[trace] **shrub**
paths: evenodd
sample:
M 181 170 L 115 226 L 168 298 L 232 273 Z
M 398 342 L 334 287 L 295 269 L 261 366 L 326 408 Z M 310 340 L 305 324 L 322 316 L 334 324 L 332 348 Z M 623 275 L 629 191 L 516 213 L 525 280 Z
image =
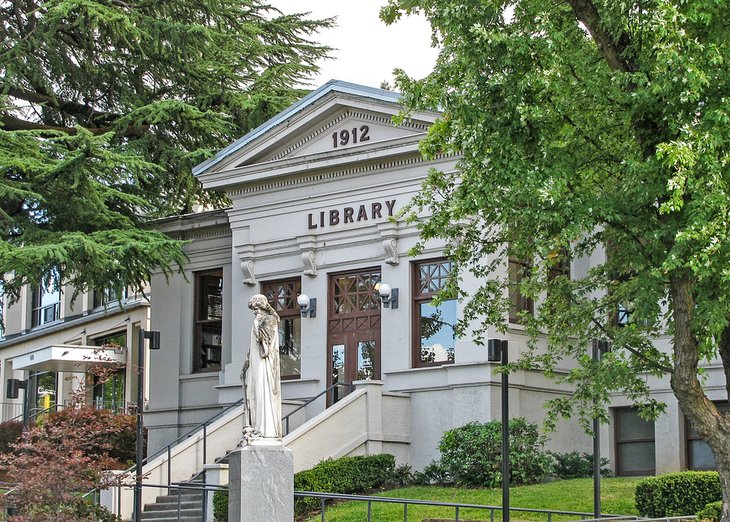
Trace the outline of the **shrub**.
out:
M 553 467 L 553 471 L 556 476 L 562 479 L 568 479 L 586 477 L 591 477 L 593 474 L 593 454 L 574 452 L 564 453 L 555 453 L 549 452 L 554 460 Z M 610 476 L 610 471 L 607 466 L 609 461 L 605 458 L 601 458 L 601 475 L 606 476 Z
M 640 515 L 646 517 L 658 517 L 688 515 L 694 515 L 708 504 L 722 499 L 722 492 L 718 472 L 707 472 L 685 471 L 687 472 L 672 473 L 646 478 L 638 482 L 635 493 L 635 503 Z
M 395 470 L 395 458 L 387 453 L 369 456 L 342 457 L 334 460 L 329 459 L 321 462 L 312 468 L 295 474 L 294 479 L 294 490 L 301 491 L 352 494 L 364 493 L 379 488 L 396 481 L 398 476 Z M 228 491 L 217 491 L 214 495 L 215 522 L 227 522 Z M 319 508 L 320 503 L 319 499 L 305 497 L 295 499 L 295 513 L 302 514 Z
M 413 484 L 415 475 L 412 471 L 412 468 L 408 465 L 404 464 L 395 468 L 391 480 L 389 481 L 389 485 L 395 487 L 401 487 L 408 486 Z
M 430 484 L 442 485 L 449 484 L 453 482 L 448 473 L 440 461 L 432 461 L 422 470 L 424 471 L 414 473 L 413 478 L 413 483 L 417 485 L 432 485 Z
M 382 454 L 369 456 L 344 457 L 334 460 L 329 459 L 321 462 L 312 468 L 295 474 L 294 483 L 294 489 L 300 491 L 324 492 L 350 494 L 362 493 L 385 486 L 393 480 L 395 468 L 395 459 L 392 455 Z M 307 512 L 317 508 L 321 502 L 317 499 L 311 498 L 297 498 L 295 504 L 295 512 L 299 514 Z
M 722 501 L 716 501 L 708 504 L 701 510 L 697 513 L 697 519 L 704 522 L 719 522 L 722 512 Z
M 39 427 L 44 435 L 50 440 L 56 440 L 60 443 L 58 439 L 64 437 L 64 433 L 69 430 L 77 430 L 82 433 L 86 434 L 83 444 L 79 449 L 93 459 L 106 455 L 118 464 L 113 467 L 123 469 L 134 463 L 136 454 L 136 415 L 124 414 L 119 414 L 109 410 L 86 406 L 78 408 L 68 408 L 46 415 Z
M 214 522 L 228 522 L 228 497 L 229 499 L 228 491 L 222 490 L 215 490 L 213 497 L 213 506 Z
M 116 485 L 120 479 L 105 472 L 109 469 L 125 467 L 118 459 L 125 455 L 124 448 L 129 438 L 134 436 L 134 423 L 129 421 L 134 417 L 114 415 L 110 411 L 87 408 L 72 408 L 45 416 L 42 421 L 25 432 L 17 443 L 11 445 L 12 452 L 0 454 L 0 473 L 17 486 L 7 494 L 0 497 L 0 509 L 12 507 L 18 513 L 11 519 L 16 522 L 56 522 L 60 520 L 88 521 L 113 520 L 113 516 L 106 510 L 87 501 L 82 495 L 94 489 L 104 489 Z
M 6 453 L 11 451 L 10 444 L 17 443 L 22 435 L 23 425 L 21 421 L 7 421 L 0 424 L 0 453 Z
M 441 465 L 455 483 L 463 485 L 482 487 L 498 487 L 501 483 L 501 424 L 498 420 L 485 423 L 474 422 L 445 433 L 439 444 L 439 450 L 441 454 Z M 548 453 L 543 450 L 545 439 L 539 432 L 536 424 L 527 422 L 524 418 L 516 418 L 509 421 L 510 465 L 510 480 L 513 485 L 531 484 L 540 481 L 551 469 L 551 459 Z

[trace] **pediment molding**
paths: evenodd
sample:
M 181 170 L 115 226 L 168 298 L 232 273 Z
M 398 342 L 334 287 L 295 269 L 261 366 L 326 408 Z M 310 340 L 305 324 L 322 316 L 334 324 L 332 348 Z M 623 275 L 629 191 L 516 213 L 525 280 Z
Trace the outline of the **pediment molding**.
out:
M 354 109 L 350 108 L 331 118 L 325 123 L 319 126 L 299 139 L 291 143 L 285 148 L 261 163 L 280 160 L 295 155 L 296 151 L 321 138 L 342 123 L 348 120 L 356 120 L 368 122 L 397 130 L 404 130 L 411 131 L 415 133 L 424 133 L 428 130 L 428 125 L 422 122 L 408 121 L 396 127 L 392 121 L 392 115 L 361 110 Z M 247 162 L 243 162 L 236 167 L 245 166 Z
M 416 152 L 409 156 L 391 160 L 368 163 L 358 163 L 348 168 L 321 172 L 305 175 L 292 176 L 273 180 L 263 183 L 244 186 L 226 191 L 230 197 L 293 188 L 298 186 L 346 177 L 365 174 L 371 172 L 396 169 L 424 163 L 424 160 L 420 153 Z M 434 159 L 439 160 L 449 157 L 445 155 L 439 155 Z

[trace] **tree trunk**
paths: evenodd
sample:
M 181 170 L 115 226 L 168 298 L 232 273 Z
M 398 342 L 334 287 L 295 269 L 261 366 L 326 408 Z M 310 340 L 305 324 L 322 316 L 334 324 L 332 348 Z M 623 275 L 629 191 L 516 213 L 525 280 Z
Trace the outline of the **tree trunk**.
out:
M 693 282 L 687 274 L 672 276 L 670 287 L 674 324 L 674 370 L 671 377 L 671 386 L 683 412 L 688 418 L 694 428 L 707 443 L 715 458 L 723 492 L 723 508 L 721 522 L 730 522 L 730 418 L 722 414 L 706 396 L 697 375 L 699 359 L 697 340 L 692 331 L 692 316 L 695 306 L 693 291 Z

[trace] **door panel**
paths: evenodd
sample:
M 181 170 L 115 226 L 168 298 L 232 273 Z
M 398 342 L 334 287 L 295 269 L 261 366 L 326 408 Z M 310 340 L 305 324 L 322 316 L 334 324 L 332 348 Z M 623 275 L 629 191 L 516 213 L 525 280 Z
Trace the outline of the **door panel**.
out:
M 380 300 L 375 285 L 380 282 L 380 268 L 375 268 L 362 271 L 331 275 L 328 310 L 328 386 L 335 384 L 349 384 L 356 380 L 380 379 Z M 339 387 L 327 399 L 331 405 L 351 391 L 348 387 Z

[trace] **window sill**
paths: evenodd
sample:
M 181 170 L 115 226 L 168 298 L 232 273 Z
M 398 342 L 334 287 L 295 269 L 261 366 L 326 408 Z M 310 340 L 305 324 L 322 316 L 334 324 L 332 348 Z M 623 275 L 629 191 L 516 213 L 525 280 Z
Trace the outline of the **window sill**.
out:
M 188 380 L 203 379 L 215 377 L 217 379 L 219 373 L 223 370 L 219 369 L 205 369 L 203 370 L 199 370 L 193 373 L 182 375 L 179 376 L 180 380 Z
M 48 328 L 55 326 L 63 323 L 63 319 L 60 318 L 55 320 L 44 323 L 40 325 L 36 325 L 31 327 L 30 331 L 33 332 L 39 331 Z

